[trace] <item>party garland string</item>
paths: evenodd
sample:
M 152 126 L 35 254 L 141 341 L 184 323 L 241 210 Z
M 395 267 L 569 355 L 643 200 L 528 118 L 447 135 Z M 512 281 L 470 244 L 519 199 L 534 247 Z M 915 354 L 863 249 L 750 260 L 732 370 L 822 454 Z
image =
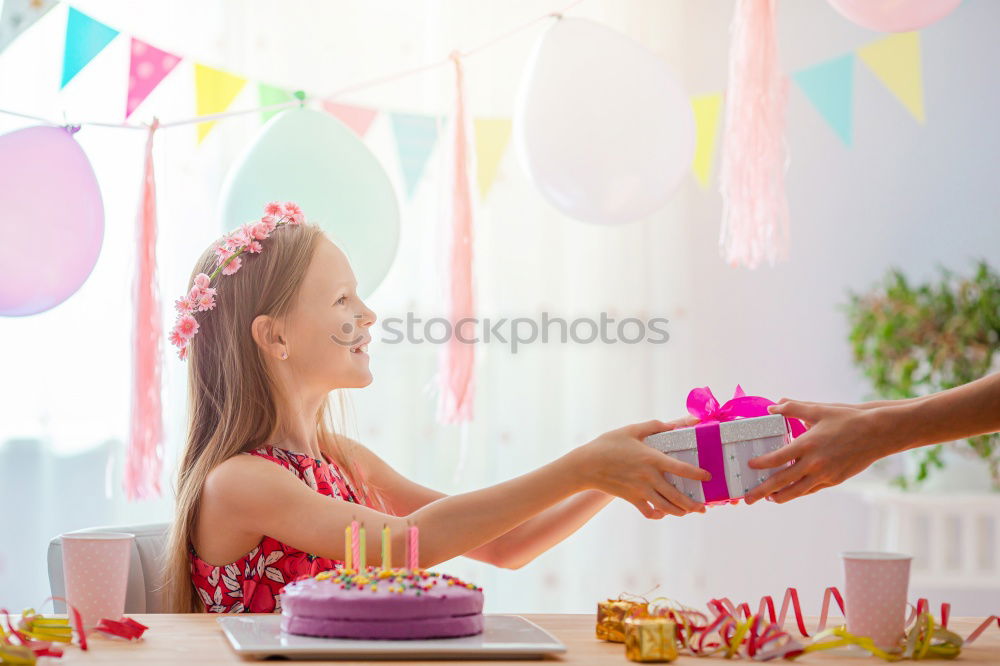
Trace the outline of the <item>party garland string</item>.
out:
M 50 618 L 37 613 L 32 607 L 23 611 L 16 627 L 11 618 L 11 614 L 4 608 L 0 608 L 0 613 L 5 619 L 0 625 L 0 665 L 34 666 L 40 657 L 61 657 L 64 651 L 54 643 L 72 644 L 74 630 L 80 647 L 84 651 L 88 650 L 88 642 L 81 615 L 78 610 L 61 597 L 48 597 L 41 605 L 50 601 L 61 601 L 66 604 L 69 618 Z M 94 629 L 103 635 L 131 640 L 139 640 L 148 627 L 130 618 L 123 617 L 119 620 L 101 619 Z
M 331 101 L 344 95 L 368 89 L 451 64 L 456 55 L 463 58 L 474 55 L 514 36 L 549 18 L 558 18 L 585 0 L 573 0 L 561 9 L 550 12 L 525 23 L 482 44 L 466 50 L 455 50 L 448 57 L 346 86 L 325 96 L 307 96 L 301 91 L 295 92 L 296 100 L 212 114 L 202 115 L 184 119 L 159 123 L 159 128 L 164 129 L 224 119 L 267 111 L 275 111 L 302 105 L 308 101 Z M 53 126 L 78 128 L 84 125 L 104 128 L 149 130 L 149 124 L 115 123 L 90 121 L 75 123 L 57 123 L 45 118 L 10 110 L 0 108 L 0 113 L 31 120 Z
M 712 616 L 664 597 L 658 597 L 650 601 L 636 595 L 620 595 L 618 599 L 599 604 L 598 621 L 598 637 L 626 643 L 627 655 L 632 644 L 626 628 L 612 626 L 663 618 L 675 624 L 672 635 L 678 649 L 699 657 L 720 655 L 726 658 L 742 657 L 761 662 L 777 658 L 793 659 L 804 654 L 853 645 L 887 661 L 954 658 L 995 622 L 1000 628 L 1000 617 L 993 615 L 987 618 L 965 639 L 947 628 L 950 617 L 950 603 L 941 603 L 940 625 L 931 612 L 928 600 L 922 597 L 912 606 L 905 622 L 905 636 L 898 651 L 887 651 L 876 646 L 871 638 L 850 633 L 843 625 L 826 629 L 831 603 L 836 603 L 843 616 L 845 609 L 843 597 L 837 587 L 828 587 L 824 592 L 821 614 L 814 636 L 807 629 L 797 590 L 789 586 L 783 598 L 780 613 L 776 613 L 774 598 L 768 595 L 761 598 L 755 615 L 749 603 L 734 604 L 729 598 L 711 599 L 707 605 Z M 803 638 L 812 638 L 805 646 L 783 628 L 790 609 L 793 614 L 797 630 Z M 607 604 L 628 609 L 617 614 L 604 608 Z

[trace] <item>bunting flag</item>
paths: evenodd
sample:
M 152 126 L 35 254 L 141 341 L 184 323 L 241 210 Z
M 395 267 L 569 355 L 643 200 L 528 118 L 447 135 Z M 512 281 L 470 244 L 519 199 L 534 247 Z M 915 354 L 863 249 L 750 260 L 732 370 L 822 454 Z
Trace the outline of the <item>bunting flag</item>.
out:
M 692 104 L 696 125 L 696 147 L 692 165 L 692 170 L 698 182 L 704 187 L 708 187 L 714 161 L 723 96 L 721 92 L 693 97 Z
M 0 11 L 0 53 L 23 32 L 36 22 L 57 4 L 57 0 L 2 0 Z
M 364 107 L 341 104 L 328 101 L 324 101 L 323 106 L 324 110 L 337 118 L 355 132 L 358 136 L 363 138 L 366 134 L 377 114 L 376 110 Z
M 485 200 L 495 180 L 500 163 L 510 138 L 512 123 L 511 118 L 475 118 L 474 123 L 475 149 L 477 164 L 477 182 L 481 200 Z
M 163 79 L 180 61 L 179 57 L 159 49 L 133 37 L 131 44 L 131 50 L 129 76 L 129 85 L 127 98 L 125 118 L 127 119 L 139 105 Z
M 63 67 L 60 90 L 120 33 L 116 30 L 71 7 L 68 14 L 64 50 Z
M 293 93 L 285 89 L 263 83 L 258 83 L 258 92 L 260 105 L 264 107 L 289 102 L 295 99 Z M 265 122 L 284 109 L 264 109 L 261 114 L 261 121 Z
M 433 116 L 412 114 L 392 113 L 391 120 L 397 146 L 398 155 L 408 197 L 412 197 L 421 178 L 436 141 L 438 132 L 438 119 Z
M 246 83 L 246 79 L 237 76 L 224 71 L 212 68 L 196 63 L 195 68 L 196 102 L 196 112 L 198 116 L 220 113 L 226 110 Z M 198 124 L 198 143 L 202 142 L 214 125 L 216 121 L 207 121 Z
M 853 77 L 855 54 L 849 54 L 828 60 L 793 74 L 794 80 L 825 119 L 847 146 L 852 144 L 853 107 Z
M 918 32 L 909 32 L 890 35 L 871 44 L 857 49 L 857 55 L 911 114 L 920 123 L 925 122 L 921 62 L 920 37 Z

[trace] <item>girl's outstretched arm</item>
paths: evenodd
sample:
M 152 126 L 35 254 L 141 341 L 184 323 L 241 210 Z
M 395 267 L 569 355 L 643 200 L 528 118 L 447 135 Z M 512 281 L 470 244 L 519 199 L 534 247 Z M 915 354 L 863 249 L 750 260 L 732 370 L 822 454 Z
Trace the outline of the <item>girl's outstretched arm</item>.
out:
M 515 569 L 525 565 L 541 554 L 569 537 L 612 501 L 615 497 L 597 489 L 589 489 L 568 498 L 536 515 L 513 529 L 483 545 L 467 552 L 465 556 L 505 568 Z M 366 472 L 387 498 L 390 511 L 397 515 L 406 515 L 447 495 L 414 482 L 399 473 L 381 458 L 359 443 L 347 438 L 353 454 L 362 462 Z M 697 419 L 686 417 L 666 423 L 669 429 L 692 425 Z M 683 516 L 686 511 L 675 507 L 669 514 Z M 660 513 L 650 517 L 661 518 L 665 515 Z M 697 511 L 705 512 L 704 506 Z
M 708 472 L 680 462 L 642 443 L 642 438 L 672 427 L 661 421 L 650 421 L 612 431 L 531 472 L 487 488 L 438 499 L 404 516 L 388 515 L 360 505 L 335 500 L 315 492 L 283 467 L 257 457 L 240 455 L 227 460 L 210 473 L 203 490 L 203 516 L 209 516 L 209 529 L 224 530 L 239 539 L 268 535 L 299 550 L 333 559 L 344 559 L 345 528 L 353 519 L 366 524 L 367 551 L 376 563 L 382 525 L 389 525 L 393 535 L 393 566 L 403 566 L 407 524 L 417 525 L 420 532 L 420 564 L 426 568 L 483 546 L 572 495 L 592 489 L 629 500 L 649 518 L 669 513 L 700 510 L 702 506 L 679 492 L 662 476 L 666 471 L 696 480 L 708 480 Z

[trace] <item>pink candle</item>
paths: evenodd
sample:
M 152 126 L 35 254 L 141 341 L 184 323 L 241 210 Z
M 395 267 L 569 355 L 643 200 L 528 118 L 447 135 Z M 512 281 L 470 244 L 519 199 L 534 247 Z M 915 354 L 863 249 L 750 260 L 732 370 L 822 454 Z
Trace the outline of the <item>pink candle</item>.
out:
M 355 566 L 360 568 L 362 566 L 360 554 L 360 540 L 359 525 L 356 520 L 352 520 L 351 527 L 351 541 L 352 559 Z
M 419 546 L 418 527 L 414 525 L 408 528 L 408 568 L 413 569 L 419 569 Z

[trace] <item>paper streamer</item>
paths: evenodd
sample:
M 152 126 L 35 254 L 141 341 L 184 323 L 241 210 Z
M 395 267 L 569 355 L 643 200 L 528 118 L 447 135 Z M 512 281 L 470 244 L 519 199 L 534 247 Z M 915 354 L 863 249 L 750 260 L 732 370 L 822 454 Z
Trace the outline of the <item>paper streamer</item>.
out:
M 697 656 L 719 655 L 728 658 L 740 656 L 759 661 L 781 658 L 792 659 L 803 654 L 850 645 L 861 647 L 874 656 L 890 661 L 902 659 L 953 658 L 995 623 L 1000 627 L 1000 618 L 993 616 L 985 619 L 965 640 L 947 628 L 951 605 L 942 603 L 939 625 L 931 613 L 928 600 L 920 598 L 906 621 L 908 629 L 898 652 L 889 653 L 878 648 L 870 638 L 851 634 L 842 626 L 826 629 L 831 603 L 835 602 L 844 616 L 845 608 L 843 597 L 835 586 L 825 589 L 821 614 L 815 635 L 810 636 L 802 613 L 797 590 L 789 586 L 785 592 L 780 613 L 776 615 L 774 600 L 770 595 L 761 599 L 755 614 L 748 603 L 735 604 L 727 598 L 713 599 L 708 603 L 709 613 L 699 611 L 662 597 L 650 601 L 618 599 L 599 602 L 596 632 L 598 638 L 618 642 L 625 640 L 625 620 L 640 621 L 646 618 L 665 618 L 677 624 L 674 636 L 679 648 Z M 803 638 L 813 638 L 805 646 L 783 629 L 789 609 L 793 612 L 798 631 Z
M 140 204 L 136 223 L 137 261 L 133 287 L 135 314 L 133 334 L 133 380 L 129 438 L 124 475 L 124 488 L 129 501 L 159 497 L 161 493 L 162 450 L 163 434 L 161 399 L 161 353 L 162 331 L 160 305 L 157 286 L 156 245 L 157 230 L 156 193 L 153 160 L 153 141 L 159 122 L 154 119 L 147 137 Z
M 437 415 L 439 422 L 446 424 L 471 421 L 473 416 L 475 345 L 470 342 L 476 335 L 465 326 L 471 323 L 474 316 L 472 202 L 469 182 L 463 71 L 460 58 L 453 54 L 456 76 L 456 94 L 454 127 L 451 214 L 451 232 L 447 249 L 446 302 L 446 315 L 451 325 L 451 334 L 443 347 L 439 358 L 438 377 L 440 388 Z
M 777 261 L 787 259 L 789 242 L 789 215 L 785 184 L 786 156 L 784 131 L 789 82 L 779 68 L 775 24 L 775 0 L 738 0 L 731 28 L 731 41 L 720 181 L 723 206 L 720 246 L 723 259 L 731 265 L 755 268 L 765 261 L 772 265 Z
M 63 650 L 54 644 L 72 644 L 74 630 L 81 650 L 88 651 L 88 643 L 80 612 L 63 597 L 48 597 L 40 606 L 52 601 L 60 601 L 66 603 L 68 618 L 49 618 L 37 613 L 32 607 L 23 611 L 16 626 L 6 608 L 0 608 L 0 616 L 4 617 L 0 625 L 0 664 L 9 664 L 23 666 L 34 666 L 40 657 L 63 657 Z M 140 639 L 148 627 L 130 618 L 124 616 L 117 620 L 106 618 L 100 619 L 95 629 L 106 636 L 120 638 L 131 641 Z

